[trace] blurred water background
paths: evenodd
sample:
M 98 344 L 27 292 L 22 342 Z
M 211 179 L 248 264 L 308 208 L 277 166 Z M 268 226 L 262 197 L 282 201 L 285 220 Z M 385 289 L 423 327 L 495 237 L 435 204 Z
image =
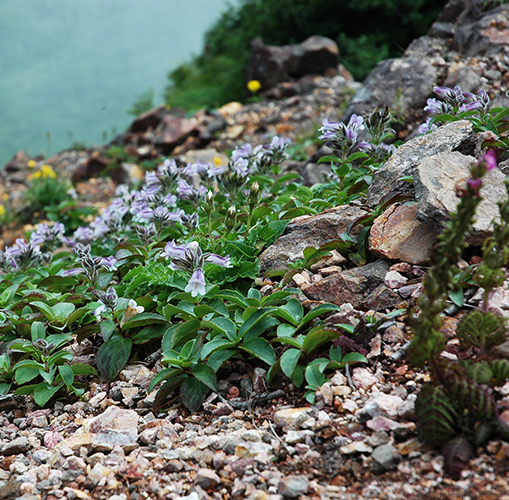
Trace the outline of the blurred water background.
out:
M 1 0 L 0 5 L 0 168 L 21 148 L 31 155 L 43 154 L 47 156 L 78 143 L 88 146 L 105 142 L 126 129 L 132 119 L 127 112 L 138 98 L 152 87 L 155 104 L 162 103 L 168 72 L 201 51 L 204 33 L 218 17 L 226 5 L 226 0 Z

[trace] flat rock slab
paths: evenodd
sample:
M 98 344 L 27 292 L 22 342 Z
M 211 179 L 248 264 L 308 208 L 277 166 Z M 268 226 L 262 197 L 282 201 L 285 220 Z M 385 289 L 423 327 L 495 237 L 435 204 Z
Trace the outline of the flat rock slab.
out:
M 456 194 L 456 187 L 463 187 L 470 175 L 469 166 L 476 160 L 471 156 L 467 156 L 455 151 L 438 153 L 422 159 L 415 169 L 414 174 L 416 197 L 418 201 L 418 212 L 417 217 L 424 222 L 433 223 L 443 227 L 449 219 L 449 213 L 456 211 L 459 200 Z M 471 245 L 480 246 L 488 236 L 492 234 L 492 223 L 498 216 L 498 208 L 497 203 L 507 199 L 507 194 L 504 184 L 506 177 L 498 168 L 486 173 L 480 192 L 482 199 L 476 213 L 476 218 L 470 235 L 466 241 Z
M 436 240 L 437 234 L 434 225 L 417 220 L 418 207 L 415 203 L 407 205 L 393 205 L 374 221 L 370 234 L 369 243 L 370 250 L 379 256 L 392 260 L 396 260 L 413 264 L 422 264 L 430 257 L 432 247 Z
M 302 288 L 303 293 L 311 300 L 315 300 L 329 302 L 339 305 L 350 303 L 354 308 L 358 308 L 364 305 L 364 298 L 374 291 L 379 285 L 383 284 L 385 276 L 389 269 L 389 264 L 384 261 L 380 260 L 361 267 L 341 272 Z
M 430 133 L 416 137 L 401 145 L 383 166 L 374 174 L 372 183 L 368 189 L 366 203 L 370 207 L 376 207 L 383 198 L 391 192 L 395 192 L 407 195 L 412 195 L 414 191 L 412 184 L 400 179 L 405 176 L 413 176 L 417 167 L 423 159 L 447 151 L 457 151 L 465 155 L 474 155 L 478 141 L 473 129 L 472 121 L 462 120 L 447 124 Z
M 284 234 L 280 237 L 259 256 L 262 274 L 270 269 L 285 268 L 290 263 L 302 258 L 304 249 L 308 247 L 318 248 L 325 243 L 338 239 L 340 235 L 346 231 L 351 222 L 367 214 L 366 210 L 356 207 L 346 205 L 333 208 L 314 216 L 304 216 L 296 218 L 289 224 Z M 353 229 L 351 234 L 355 236 L 361 229 L 360 225 Z

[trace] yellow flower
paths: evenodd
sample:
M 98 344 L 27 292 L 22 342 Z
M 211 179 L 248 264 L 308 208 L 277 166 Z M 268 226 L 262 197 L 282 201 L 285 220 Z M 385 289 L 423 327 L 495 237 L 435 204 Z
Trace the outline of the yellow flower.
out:
M 2 195 L 2 199 L 3 201 L 7 201 L 8 197 L 9 197 L 8 194 L 9 193 L 3 193 Z
M 261 89 L 261 85 L 259 81 L 257 80 L 252 80 L 247 83 L 247 89 L 253 94 L 257 92 Z
M 43 178 L 49 177 L 52 178 L 56 178 L 56 174 L 50 165 L 46 165 L 46 164 L 42 166 L 40 171 Z
M 1 218 L 4 214 L 5 216 L 6 211 L 4 206 L 1 203 L 0 205 L 0 216 Z
M 35 168 L 36 166 L 36 162 L 34 160 L 30 160 L 27 162 L 27 166 L 30 168 Z
M 221 165 L 221 159 L 219 157 L 215 156 L 214 159 L 214 165 L 217 167 Z

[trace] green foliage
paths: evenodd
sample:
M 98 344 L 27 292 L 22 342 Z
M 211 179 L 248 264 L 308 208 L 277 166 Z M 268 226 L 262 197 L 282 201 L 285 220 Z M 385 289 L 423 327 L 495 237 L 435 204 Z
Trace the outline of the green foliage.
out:
M 154 107 L 154 97 L 155 93 L 153 88 L 150 88 L 149 90 L 139 96 L 136 100 L 132 106 L 127 112 L 130 115 L 136 117 L 148 111 Z
M 189 63 L 184 64 L 169 74 L 170 83 L 166 92 L 166 101 L 171 106 L 180 106 L 190 110 L 203 106 L 217 106 L 233 100 L 242 100 L 246 97 L 245 74 L 250 51 L 250 41 L 260 36 L 267 45 L 283 45 L 301 42 L 313 34 L 329 37 L 338 43 L 341 61 L 352 73 L 357 80 L 362 80 L 374 66 L 378 62 L 389 57 L 398 57 L 412 40 L 427 31 L 444 4 L 443 0 L 364 0 L 360 2 L 344 2 L 339 5 L 335 0 L 283 0 L 276 2 L 269 0 L 240 0 L 236 6 L 229 5 L 220 18 L 206 33 L 203 52 Z

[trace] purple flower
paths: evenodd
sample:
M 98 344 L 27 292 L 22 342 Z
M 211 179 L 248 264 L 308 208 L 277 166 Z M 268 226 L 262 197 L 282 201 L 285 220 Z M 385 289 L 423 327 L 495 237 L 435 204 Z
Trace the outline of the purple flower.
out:
M 496 168 L 497 168 L 497 160 L 495 150 L 491 149 L 486 152 L 486 153 L 483 158 L 484 163 L 485 161 L 487 171 L 490 171 Z
M 113 256 L 109 256 L 111 257 L 103 258 L 101 259 L 100 264 L 102 266 L 111 272 L 117 270 L 116 263 L 117 265 L 117 259 Z
M 204 258 L 205 262 L 211 263 L 219 266 L 228 268 L 233 267 L 231 266 L 229 254 L 225 257 L 220 256 L 216 254 L 210 253 L 206 253 L 205 255 L 204 253 Z
M 164 250 L 160 255 L 166 259 L 171 258 L 176 258 L 183 259 L 186 257 L 187 247 L 185 246 L 180 246 L 176 244 L 174 240 L 167 243 Z
M 186 199 L 193 195 L 193 189 L 191 185 L 184 179 L 180 179 L 178 183 L 178 194 L 179 198 L 184 199 Z
M 481 178 L 477 178 L 473 179 L 472 178 L 467 181 L 468 184 L 474 192 L 476 194 L 478 194 L 481 186 L 482 184 L 482 180 Z
M 238 160 L 239 158 L 248 159 L 252 156 L 253 150 L 251 144 L 247 143 L 246 143 L 239 148 L 236 148 L 232 153 L 230 158 L 234 161 Z
M 482 107 L 482 103 L 478 101 L 473 101 L 475 102 L 471 102 L 464 104 L 462 104 L 459 108 L 458 112 L 464 112 L 473 111 L 478 109 Z
M 82 242 L 84 243 L 92 241 L 93 237 L 93 231 L 89 228 L 91 227 L 84 227 L 80 226 L 74 231 L 73 236 L 76 241 Z
M 196 297 L 198 295 L 204 295 L 206 291 L 205 288 L 205 277 L 204 273 L 202 269 L 198 269 L 193 272 L 190 278 L 189 282 L 185 289 L 185 292 L 190 292 L 192 297 Z
M 79 275 L 84 273 L 84 269 L 82 268 L 74 268 L 63 271 L 61 274 L 62 277 L 71 277 Z

